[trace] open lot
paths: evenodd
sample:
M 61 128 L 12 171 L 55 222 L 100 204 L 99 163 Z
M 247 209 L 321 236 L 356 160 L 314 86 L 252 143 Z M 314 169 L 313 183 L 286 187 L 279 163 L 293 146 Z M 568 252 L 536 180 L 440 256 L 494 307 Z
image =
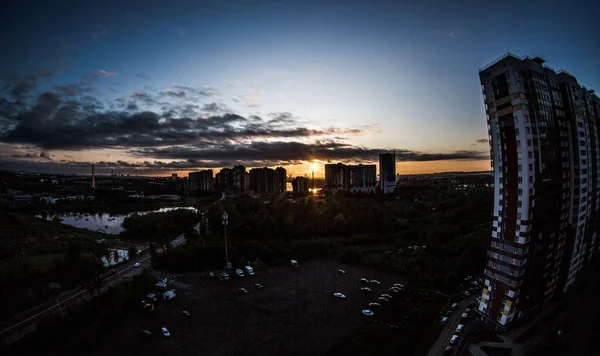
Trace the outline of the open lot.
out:
M 386 326 L 392 322 L 398 325 L 418 309 L 411 307 L 424 297 L 418 293 L 410 296 L 395 295 L 386 313 L 379 313 L 383 323 L 375 323 L 375 319 L 362 315 L 361 311 L 383 293 L 394 294 L 386 290 L 394 283 L 403 283 L 398 277 L 358 267 L 347 266 L 334 262 L 314 262 L 304 263 L 300 260 L 300 268 L 296 269 L 286 266 L 255 270 L 257 275 L 240 278 L 231 274 L 230 281 L 219 281 L 203 275 L 193 275 L 185 276 L 173 283 L 177 291 L 177 298 L 158 304 L 154 312 L 147 313 L 137 310 L 108 332 L 101 345 L 92 351 L 92 355 L 239 355 L 243 354 L 280 355 L 320 355 L 329 353 L 331 347 L 367 328 L 384 328 L 400 334 L 401 330 Z M 361 292 L 360 277 L 380 280 L 381 286 L 369 285 L 373 293 Z M 164 339 L 159 332 L 164 325 L 171 333 L 171 339 Z M 345 300 L 336 299 L 333 295 L 336 291 L 348 296 Z M 150 330 L 153 335 L 145 338 L 140 334 L 142 329 Z M 237 291 L 242 286 L 250 292 L 243 296 Z M 260 290 L 253 287 L 253 283 L 261 283 L 265 288 Z M 183 310 L 191 312 L 190 318 L 181 314 Z M 337 274 L 340 268 L 346 271 L 345 275 Z

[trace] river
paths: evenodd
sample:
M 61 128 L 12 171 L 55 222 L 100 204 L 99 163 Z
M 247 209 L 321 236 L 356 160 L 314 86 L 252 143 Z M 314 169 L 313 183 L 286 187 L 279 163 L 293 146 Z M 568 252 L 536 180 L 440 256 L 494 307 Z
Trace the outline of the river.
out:
M 61 223 L 80 228 L 101 232 L 108 234 L 117 235 L 123 231 L 122 225 L 125 218 L 136 213 L 141 215 L 151 213 L 172 211 L 173 210 L 186 209 L 196 211 L 198 210 L 193 207 L 167 207 L 156 210 L 135 212 L 124 214 L 118 214 L 100 213 L 96 214 L 80 213 L 73 213 L 51 214 L 46 216 L 47 220 L 51 221 L 55 218 L 59 219 Z M 36 216 L 42 218 L 41 214 Z

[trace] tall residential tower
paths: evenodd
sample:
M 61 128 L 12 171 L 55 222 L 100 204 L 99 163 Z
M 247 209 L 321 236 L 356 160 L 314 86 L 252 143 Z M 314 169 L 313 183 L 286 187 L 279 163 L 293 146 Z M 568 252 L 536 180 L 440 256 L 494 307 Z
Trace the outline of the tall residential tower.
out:
M 597 122 L 600 117 L 600 101 L 594 93 L 581 86 L 570 73 L 549 68 L 541 58 L 518 57 L 509 53 L 479 71 L 488 125 L 491 161 L 494 174 L 494 199 L 492 231 L 484 274 L 486 278 L 478 309 L 485 319 L 495 322 L 498 328 L 504 328 L 513 321 L 535 311 L 559 293 L 564 293 L 571 287 L 583 266 L 592 258 L 597 247 L 597 236 L 600 201 L 599 170 L 600 154 Z

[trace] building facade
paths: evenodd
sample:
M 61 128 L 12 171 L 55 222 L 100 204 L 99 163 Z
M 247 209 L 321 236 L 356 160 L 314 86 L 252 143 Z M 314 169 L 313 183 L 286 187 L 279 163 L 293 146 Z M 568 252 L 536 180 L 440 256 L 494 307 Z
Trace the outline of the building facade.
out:
M 597 243 L 600 190 L 598 179 L 599 167 L 598 125 L 599 101 L 597 96 L 580 85 L 572 75 L 564 71 L 556 71 L 545 65 L 541 58 L 519 57 L 508 53 L 479 71 L 488 125 L 491 163 L 494 175 L 494 200 L 492 232 L 484 272 L 486 278 L 478 309 L 482 316 L 504 328 L 512 322 L 537 310 L 559 293 L 567 292 L 583 267 L 594 255 Z
M 286 192 L 286 170 L 281 167 L 275 169 L 265 168 L 254 168 L 250 170 L 249 177 L 249 189 L 256 194 L 274 194 Z
M 308 192 L 309 186 L 309 179 L 306 177 L 297 176 L 297 177 L 293 179 L 292 184 L 292 186 L 293 192 L 298 193 L 304 193 Z
M 381 191 L 387 194 L 389 193 L 393 193 L 396 187 L 396 169 L 395 154 L 387 153 L 383 153 L 379 155 L 379 167 L 380 171 L 379 176 L 379 186 Z
M 190 187 L 190 191 L 205 191 L 214 189 L 214 185 L 213 172 L 212 170 L 204 170 L 196 172 L 189 172 L 188 176 Z
M 377 179 L 376 172 L 376 165 L 364 165 L 360 164 L 358 165 L 352 165 L 348 166 L 349 172 L 349 188 L 351 192 L 368 192 L 372 193 L 376 192 Z
M 348 166 L 341 163 L 335 164 L 325 164 L 325 189 L 330 191 L 345 190 L 349 189 L 349 173 Z

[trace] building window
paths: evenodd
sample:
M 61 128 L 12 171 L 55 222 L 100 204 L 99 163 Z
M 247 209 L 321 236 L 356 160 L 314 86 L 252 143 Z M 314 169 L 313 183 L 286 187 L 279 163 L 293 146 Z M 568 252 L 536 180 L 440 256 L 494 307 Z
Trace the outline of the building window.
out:
M 514 123 L 515 125 L 518 124 L 518 117 L 514 117 Z
M 518 136 L 519 134 L 519 129 L 517 129 L 519 128 L 515 129 L 515 135 Z
M 517 171 L 521 172 L 522 170 L 522 165 L 518 165 L 517 170 Z
M 518 196 L 522 196 L 523 190 L 522 189 L 518 189 Z
M 522 201 L 519 200 L 517 204 L 518 208 L 521 208 L 522 206 Z
M 532 146 L 532 142 L 531 139 L 528 139 L 527 142 L 527 146 L 530 147 Z
M 533 158 L 533 154 L 532 151 L 528 151 L 528 158 L 532 159 Z
M 523 183 L 523 177 L 519 176 L 518 179 L 518 183 Z
M 529 164 L 529 170 L 532 171 L 533 169 L 533 164 Z
M 531 134 L 531 131 L 529 127 L 526 127 L 526 134 Z
M 520 140 L 517 140 L 516 143 L 516 147 L 519 148 L 520 148 Z
M 522 153 L 520 152 L 518 152 L 518 159 L 519 161 L 522 160 Z

